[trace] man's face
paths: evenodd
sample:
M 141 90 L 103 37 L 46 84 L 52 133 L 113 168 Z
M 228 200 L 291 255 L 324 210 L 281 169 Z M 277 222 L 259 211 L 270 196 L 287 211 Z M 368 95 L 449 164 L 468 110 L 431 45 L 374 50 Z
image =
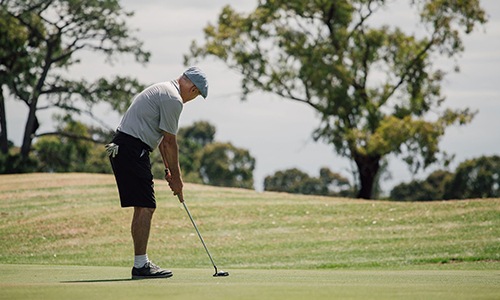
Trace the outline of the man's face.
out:
M 188 80 L 186 80 L 187 84 L 186 85 L 187 87 L 184 92 L 184 95 L 182 95 L 183 101 L 185 103 L 186 103 L 192 100 L 201 94 L 197 87 L 190 81 Z

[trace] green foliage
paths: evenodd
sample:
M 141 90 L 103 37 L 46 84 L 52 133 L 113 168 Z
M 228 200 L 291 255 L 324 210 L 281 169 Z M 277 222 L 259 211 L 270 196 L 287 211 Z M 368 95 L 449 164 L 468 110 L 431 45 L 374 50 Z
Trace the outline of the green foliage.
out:
M 316 179 L 318 188 L 315 191 L 313 186 L 311 191 L 306 190 L 308 183 L 312 183 L 309 175 L 303 172 L 296 168 L 275 172 L 274 174 L 265 178 L 264 183 L 264 191 L 273 191 L 294 193 L 305 194 L 312 194 L 319 193 L 320 186 L 320 180 Z
M 180 128 L 178 133 L 179 155 L 179 159 L 184 179 L 186 182 L 201 183 L 218 186 L 239 187 L 253 189 L 253 171 L 255 167 L 255 159 L 251 156 L 247 150 L 238 148 L 229 143 L 220 143 L 214 141 L 216 130 L 215 126 L 205 121 L 198 121 L 187 127 Z
M 64 143 L 60 141 L 58 137 L 51 136 L 49 137 L 43 137 L 38 140 L 34 145 L 35 155 L 39 158 L 40 164 L 40 171 L 49 172 L 66 172 L 70 170 L 70 166 L 73 161 L 73 157 L 75 157 L 74 149 L 71 144 Z
M 485 198 L 493 198 L 500 197 L 500 156 L 482 156 L 478 158 L 467 160 L 459 164 L 454 173 L 446 171 L 439 170 L 432 173 L 424 180 L 414 180 L 408 183 L 402 183 L 394 187 L 390 194 L 390 198 L 394 200 L 418 201 L 425 200 L 460 199 Z
M 6 84 L 14 77 L 18 75 L 21 67 L 28 63 L 27 51 L 27 47 L 33 46 L 37 45 L 39 41 L 36 40 L 34 36 L 30 36 L 28 30 L 21 24 L 19 20 L 13 17 L 3 7 L 0 10 L 0 65 L 5 67 L 0 70 L 0 84 Z
M 20 155 L 0 154 L 0 173 L 34 172 L 74 172 L 111 173 L 111 168 L 102 143 L 96 143 L 91 134 L 97 134 L 101 140 L 106 137 L 100 132 L 94 132 L 92 128 L 71 118 L 71 116 L 66 116 L 58 119 L 59 124 L 56 132 L 38 138 L 35 143 L 28 164 L 21 159 Z M 255 167 L 255 160 L 247 150 L 236 147 L 229 143 L 214 143 L 215 127 L 206 121 L 200 121 L 179 129 L 180 162 L 184 180 L 188 182 L 230 187 L 253 188 L 253 171 Z M 153 151 L 150 157 L 152 164 L 152 171 L 154 178 L 164 179 L 164 165 L 159 151 Z
M 199 173 L 202 179 L 203 183 L 210 185 L 245 188 L 249 189 L 253 189 L 253 171 L 255 167 L 255 160 L 250 154 L 248 150 L 238 148 L 229 143 L 224 143 L 217 142 L 206 145 L 200 153 L 200 166 Z
M 89 150 L 88 157 L 85 164 L 82 169 L 82 172 L 95 173 L 112 173 L 112 169 L 109 160 L 108 156 L 102 144 L 93 144 Z
M 319 177 L 312 177 L 296 168 L 278 171 L 271 175 L 266 177 L 264 181 L 264 190 L 299 194 L 314 195 L 345 196 L 350 196 L 352 192 L 349 181 L 341 175 L 333 172 L 327 168 L 321 168 L 320 171 Z
M 5 87 L 15 99 L 27 104 L 28 111 L 21 151 L 22 157 L 26 159 L 30 152 L 33 138 L 37 136 L 38 126 L 37 113 L 39 109 L 57 108 L 73 115 L 83 114 L 95 118 L 92 109 L 97 103 L 109 103 L 114 109 L 122 110 L 129 105 L 122 99 L 129 99 L 130 94 L 138 91 L 143 87 L 134 78 L 118 77 L 110 79 L 101 78 L 90 83 L 82 79 L 78 80 L 66 78 L 64 74 L 73 66 L 80 63 L 78 53 L 82 51 L 92 51 L 103 54 L 109 63 L 113 63 L 119 54 L 131 54 L 139 64 L 148 62 L 150 54 L 142 49 L 142 43 L 131 32 L 125 21 L 133 14 L 123 10 L 118 0 L 53 0 L 41 1 L 1 0 L 0 5 L 0 87 Z M 1 128 L 2 134 L 6 134 L 6 128 Z M 0 114 L 0 120 L 5 118 Z
M 211 124 L 205 121 L 198 121 L 189 126 L 180 128 L 178 133 L 179 155 L 179 161 L 182 168 L 183 174 L 184 177 L 191 182 L 197 182 L 201 183 L 201 178 L 199 175 L 199 158 L 201 150 L 207 145 L 213 142 L 216 130 L 216 128 Z
M 69 119 L 64 119 L 60 126 L 59 137 L 54 135 L 39 137 L 33 146 L 34 150 L 31 156 L 36 157 L 38 164 L 37 171 L 46 172 L 82 172 L 109 173 L 111 170 L 107 156 L 102 145 L 90 141 L 88 128 L 82 123 Z
M 36 171 L 38 167 L 38 162 L 35 157 L 31 156 L 27 159 L 23 159 L 20 154 L 18 148 L 11 147 L 7 153 L 0 153 L 0 174 L 6 174 L 27 173 Z
M 493 156 L 483 156 L 478 158 L 467 160 L 461 163 L 457 168 L 452 179 L 446 183 L 446 192 L 443 199 L 460 199 L 483 198 L 495 198 L 500 197 L 500 156 L 495 155 Z
M 247 14 L 238 13 L 229 6 L 224 7 L 215 25 L 209 24 L 204 28 L 205 38 L 203 45 L 193 41 L 189 54 L 184 57 L 187 64 L 194 59 L 214 56 L 225 62 L 228 66 L 241 72 L 243 96 L 258 90 L 273 93 L 290 100 L 307 104 L 320 114 L 320 123 L 313 137 L 331 144 L 338 153 L 356 162 L 361 185 L 358 197 L 370 198 L 381 160 L 389 154 L 400 155 L 414 172 L 440 161 L 447 163 L 447 155 L 439 150 L 439 142 L 447 127 L 454 124 L 465 124 L 471 121 L 475 113 L 467 109 L 441 109 L 444 98 L 440 88 L 445 72 L 432 62 L 440 56 L 456 57 L 462 50 L 462 33 L 468 34 L 478 25 L 486 22 L 485 14 L 477 1 L 439 1 L 423 0 L 411 1 L 411 6 L 418 15 L 425 31 L 417 36 L 403 31 L 388 20 L 382 26 L 370 19 L 392 3 L 387 1 L 344 0 L 338 1 L 269 0 L 259 2 L 255 10 Z
M 408 183 L 403 183 L 399 184 L 392 189 L 390 193 L 390 199 L 402 201 L 419 201 L 442 200 L 445 194 L 445 186 L 453 176 L 453 174 L 444 170 L 439 170 L 432 173 L 424 180 L 414 180 Z
M 218 186 L 237 187 L 253 189 L 253 171 L 255 167 L 255 160 L 246 149 L 238 148 L 229 143 L 221 143 L 214 140 L 216 129 L 213 125 L 206 121 L 198 121 L 190 125 L 179 129 L 177 137 L 179 148 L 179 160 L 183 176 L 185 182 L 205 184 Z M 164 169 L 161 154 L 157 151 L 153 151 L 151 158 L 153 163 L 152 167 L 152 171 L 155 178 L 164 178 Z
M 191 141 L 190 143 L 198 145 L 199 147 L 203 147 L 210 143 L 214 142 L 214 138 L 216 131 L 216 127 L 206 121 L 198 121 L 187 127 L 180 128 L 178 134 L 180 138 Z

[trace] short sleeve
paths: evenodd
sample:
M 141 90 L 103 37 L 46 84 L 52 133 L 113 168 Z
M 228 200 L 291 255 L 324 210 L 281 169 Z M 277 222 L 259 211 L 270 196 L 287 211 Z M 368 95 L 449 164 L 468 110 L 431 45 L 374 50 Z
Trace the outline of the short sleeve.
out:
M 160 102 L 160 109 L 159 128 L 163 131 L 176 135 L 178 130 L 179 119 L 183 108 L 183 103 L 176 99 L 167 98 Z

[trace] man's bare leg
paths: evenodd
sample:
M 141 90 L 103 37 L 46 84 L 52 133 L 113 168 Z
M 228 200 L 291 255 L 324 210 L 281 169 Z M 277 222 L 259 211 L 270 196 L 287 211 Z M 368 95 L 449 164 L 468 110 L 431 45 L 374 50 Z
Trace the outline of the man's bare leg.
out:
M 152 218 L 155 208 L 134 207 L 134 213 L 131 228 L 132 237 L 133 239 L 135 256 L 134 263 L 134 267 L 132 270 L 132 279 L 157 278 L 167 278 L 173 275 L 171 271 L 162 269 L 149 261 L 147 257 L 147 248 Z
M 131 227 L 131 231 L 134 245 L 134 251 L 135 255 L 145 255 L 147 252 L 147 248 L 150 231 L 152 217 L 155 210 L 154 208 L 138 207 L 134 207 L 134 213 Z

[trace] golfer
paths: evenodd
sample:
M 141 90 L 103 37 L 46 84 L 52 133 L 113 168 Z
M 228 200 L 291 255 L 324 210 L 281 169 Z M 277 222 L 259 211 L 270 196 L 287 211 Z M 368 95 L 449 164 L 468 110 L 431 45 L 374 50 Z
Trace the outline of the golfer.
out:
M 152 217 L 156 207 L 153 178 L 149 153 L 158 146 L 165 168 L 165 178 L 174 194 L 183 202 L 183 184 L 178 157 L 178 146 L 176 138 L 179 120 L 184 104 L 200 95 L 206 98 L 208 91 L 208 82 L 205 74 L 198 67 L 190 67 L 176 80 L 154 84 L 148 87 L 136 96 L 120 122 L 112 142 L 105 147 L 109 156 L 116 181 L 122 207 L 134 207 L 131 231 L 135 255 L 132 279 L 155 278 L 167 278 L 173 276 L 172 271 L 160 268 L 148 260 L 147 249 Z

